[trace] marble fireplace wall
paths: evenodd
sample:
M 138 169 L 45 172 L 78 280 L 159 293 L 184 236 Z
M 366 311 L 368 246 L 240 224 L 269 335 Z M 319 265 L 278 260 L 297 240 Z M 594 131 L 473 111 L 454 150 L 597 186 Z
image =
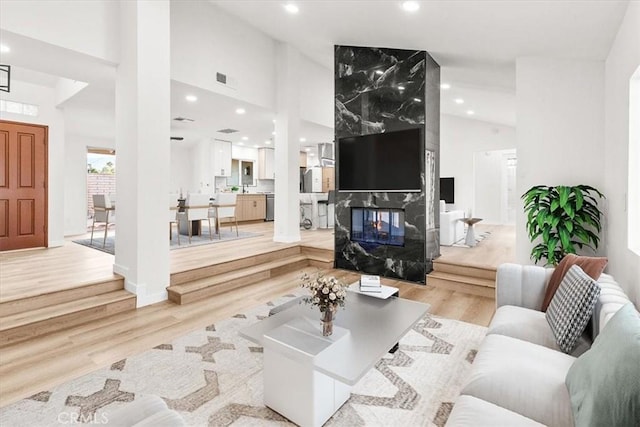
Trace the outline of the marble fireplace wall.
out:
M 422 160 L 420 192 L 341 192 L 337 183 L 335 214 L 335 267 L 422 283 L 426 280 L 425 276 L 432 268 L 432 260 L 439 255 L 439 217 L 436 210 L 439 197 L 439 161 L 440 67 L 426 51 L 346 46 L 335 46 L 335 137 L 337 142 L 339 138 L 418 128 L 423 130 L 425 152 Z M 369 245 L 350 241 L 351 207 L 393 208 L 405 210 L 405 246 Z M 339 176 L 339 149 L 336 143 L 336 176 Z

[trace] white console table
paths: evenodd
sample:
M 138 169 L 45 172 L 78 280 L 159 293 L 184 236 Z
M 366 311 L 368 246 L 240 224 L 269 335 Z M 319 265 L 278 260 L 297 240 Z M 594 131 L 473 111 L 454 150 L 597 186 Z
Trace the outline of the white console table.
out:
M 459 220 L 463 219 L 465 214 L 463 210 L 453 210 L 455 211 L 440 212 L 440 245 L 450 246 L 463 238 L 464 234 L 464 224 Z

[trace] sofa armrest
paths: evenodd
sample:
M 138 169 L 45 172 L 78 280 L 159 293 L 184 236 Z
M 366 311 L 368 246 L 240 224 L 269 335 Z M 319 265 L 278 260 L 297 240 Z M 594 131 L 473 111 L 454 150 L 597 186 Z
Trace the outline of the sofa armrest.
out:
M 550 269 L 538 266 L 506 263 L 499 266 L 497 271 L 496 282 L 496 306 L 512 305 L 537 310 L 541 307 L 546 287 L 553 269 Z

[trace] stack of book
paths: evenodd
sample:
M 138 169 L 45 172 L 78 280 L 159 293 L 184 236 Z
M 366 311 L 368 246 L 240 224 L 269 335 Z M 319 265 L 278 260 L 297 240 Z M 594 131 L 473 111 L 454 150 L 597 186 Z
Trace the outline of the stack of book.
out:
M 382 291 L 382 287 L 379 276 L 369 275 L 362 275 L 360 279 L 360 292 L 380 293 Z

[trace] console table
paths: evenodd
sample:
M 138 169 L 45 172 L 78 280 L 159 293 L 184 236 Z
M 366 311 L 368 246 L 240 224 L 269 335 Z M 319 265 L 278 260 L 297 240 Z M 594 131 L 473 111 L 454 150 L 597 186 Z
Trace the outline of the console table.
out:
M 394 297 L 386 299 L 373 298 L 354 292 L 347 292 L 345 309 L 338 309 L 334 322 L 334 334 L 328 337 L 322 337 L 319 308 L 299 303 L 240 331 L 239 335 L 264 347 L 264 404 L 299 425 L 318 427 L 325 423 L 349 398 L 351 388 L 379 361 L 381 357 L 427 313 L 429 305 Z
M 476 246 L 476 241 L 475 236 L 474 225 L 483 220 L 480 218 L 464 218 L 459 220 L 466 224 L 467 224 L 467 232 L 465 242 L 466 245 L 472 247 Z

